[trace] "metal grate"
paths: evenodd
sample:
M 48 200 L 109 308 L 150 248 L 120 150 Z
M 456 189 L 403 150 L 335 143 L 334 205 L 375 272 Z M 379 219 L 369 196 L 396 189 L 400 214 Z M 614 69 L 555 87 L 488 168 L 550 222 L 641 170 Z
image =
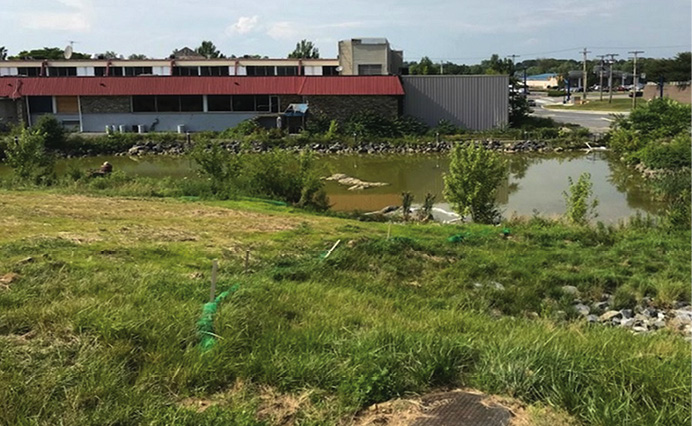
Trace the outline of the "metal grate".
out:
M 421 398 L 424 416 L 413 422 L 412 426 L 508 426 L 512 414 L 506 408 L 498 406 L 488 406 L 481 403 L 483 395 L 461 392 L 448 392 Z

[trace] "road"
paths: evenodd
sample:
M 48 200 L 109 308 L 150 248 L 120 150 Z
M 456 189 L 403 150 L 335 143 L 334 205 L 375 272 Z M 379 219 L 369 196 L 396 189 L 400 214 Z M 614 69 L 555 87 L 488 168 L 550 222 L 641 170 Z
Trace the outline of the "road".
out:
M 542 117 L 549 117 L 560 123 L 571 123 L 580 125 L 587 128 L 591 131 L 597 133 L 605 133 L 609 128 L 610 124 L 613 120 L 612 113 L 605 112 L 557 110 L 543 108 L 543 105 L 555 103 L 554 99 L 538 98 L 533 98 L 536 102 L 536 106 L 532 108 L 533 112 L 531 115 Z

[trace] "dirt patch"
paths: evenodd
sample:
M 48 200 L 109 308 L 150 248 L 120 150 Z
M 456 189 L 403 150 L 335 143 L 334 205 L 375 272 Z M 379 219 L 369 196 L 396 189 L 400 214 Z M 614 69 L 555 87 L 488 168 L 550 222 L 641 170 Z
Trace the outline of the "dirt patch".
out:
M 310 392 L 304 392 L 298 395 L 288 394 L 282 394 L 269 387 L 262 387 L 260 397 L 260 405 L 257 412 L 257 418 L 262 421 L 267 421 L 273 425 L 289 426 L 295 424 L 296 414 L 310 404 Z
M 181 400 L 179 403 L 182 407 L 200 413 L 204 411 L 210 407 L 218 404 L 220 402 L 215 400 L 200 398 L 191 397 Z
M 354 426 L 411 426 L 415 420 L 428 417 L 423 411 L 420 399 L 398 399 L 395 400 L 373 405 L 366 410 L 360 413 L 352 424 Z
M 11 272 L 4 275 L 0 276 L 0 289 L 9 289 L 9 284 L 10 284 L 16 281 L 19 277 L 19 275 Z

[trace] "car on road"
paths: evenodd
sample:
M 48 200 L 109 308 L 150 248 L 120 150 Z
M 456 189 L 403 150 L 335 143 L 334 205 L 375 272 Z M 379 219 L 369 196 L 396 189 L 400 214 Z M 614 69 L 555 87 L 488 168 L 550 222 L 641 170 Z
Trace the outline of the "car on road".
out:
M 637 92 L 636 90 L 636 97 L 641 97 L 643 96 L 643 92 L 642 90 L 638 90 Z M 628 97 L 632 98 L 634 93 L 635 93 L 634 91 L 630 91 L 628 94 Z

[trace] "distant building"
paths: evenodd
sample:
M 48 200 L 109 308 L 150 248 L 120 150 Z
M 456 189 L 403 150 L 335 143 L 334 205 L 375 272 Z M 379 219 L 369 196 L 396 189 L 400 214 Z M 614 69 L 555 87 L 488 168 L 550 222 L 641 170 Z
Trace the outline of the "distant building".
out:
M 487 129 L 507 125 L 508 76 L 498 78 L 430 76 L 424 79 L 399 75 L 403 62 L 403 52 L 391 49 L 385 38 L 364 38 L 340 41 L 338 59 L 285 59 L 231 58 L 206 59 L 188 47 L 176 50 L 172 58 L 136 60 L 109 59 L 69 60 L 0 60 L 0 124 L 21 122 L 31 125 L 43 114 L 53 114 L 65 127 L 84 132 L 103 132 L 107 129 L 124 132 L 225 130 L 245 120 L 255 118 L 268 127 L 276 127 L 277 117 L 286 116 L 290 104 L 307 104 L 307 114 L 322 114 L 341 123 L 357 112 L 369 110 L 385 117 L 395 118 L 405 113 L 434 126 L 442 119 L 470 129 Z
M 560 78 L 558 74 L 554 73 L 543 73 L 545 74 L 532 75 L 526 77 L 526 84 L 529 88 L 540 89 L 549 89 L 558 87 L 558 83 Z
M 392 50 L 387 39 L 383 38 L 359 38 L 339 41 L 339 65 L 342 75 L 400 75 L 403 64 L 403 51 Z

